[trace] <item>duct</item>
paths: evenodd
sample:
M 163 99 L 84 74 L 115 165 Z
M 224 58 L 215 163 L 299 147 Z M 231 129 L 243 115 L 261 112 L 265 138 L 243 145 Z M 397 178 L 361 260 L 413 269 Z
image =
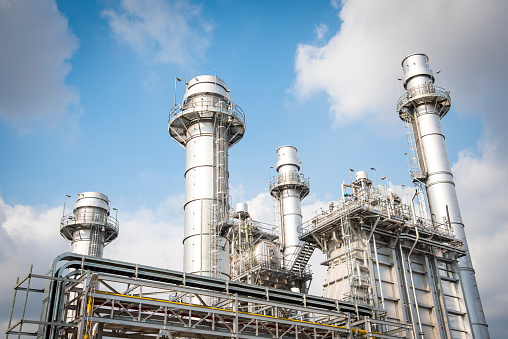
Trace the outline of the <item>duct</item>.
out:
M 404 58 L 402 65 L 404 72 L 404 85 L 408 92 L 399 99 L 397 107 L 399 115 L 404 121 L 409 114 L 415 134 L 419 160 L 426 172 L 426 176 L 422 180 L 425 187 L 432 220 L 439 223 L 449 219 L 449 223 L 453 226 L 455 237 L 462 242 L 466 255 L 459 259 L 460 278 L 462 283 L 470 320 L 475 338 L 490 338 L 473 269 L 454 185 L 453 177 L 449 163 L 440 120 L 450 109 L 451 100 L 447 91 L 434 86 L 434 76 L 428 65 L 428 57 L 424 54 L 413 54 Z
M 151 281 L 222 293 L 237 294 L 241 296 L 257 299 L 276 301 L 281 301 L 289 304 L 331 310 L 337 310 L 354 313 L 358 311 L 363 316 L 372 316 L 372 308 L 365 305 L 358 305 L 348 302 L 265 287 L 208 277 L 131 263 L 94 257 L 77 255 L 72 253 L 64 253 L 54 259 L 49 269 L 48 275 L 51 279 L 46 287 L 41 320 L 46 323 L 57 321 L 61 315 L 64 305 L 63 300 L 59 297 L 63 291 L 61 288 L 62 278 L 77 274 L 78 270 L 88 270 L 94 272 L 139 279 L 149 282 Z M 51 325 L 44 325 L 39 332 L 38 338 L 51 338 L 49 331 Z M 79 280 L 72 279 L 76 284 L 83 283 Z
M 178 105 L 170 112 L 169 131 L 172 138 L 186 148 L 184 241 L 184 272 L 229 279 L 229 247 L 225 235 L 230 224 L 230 215 L 228 173 L 228 149 L 242 138 L 245 131 L 244 115 L 240 108 L 232 103 L 228 88 L 224 81 L 215 76 L 204 75 L 196 77 L 189 81 L 182 103 Z

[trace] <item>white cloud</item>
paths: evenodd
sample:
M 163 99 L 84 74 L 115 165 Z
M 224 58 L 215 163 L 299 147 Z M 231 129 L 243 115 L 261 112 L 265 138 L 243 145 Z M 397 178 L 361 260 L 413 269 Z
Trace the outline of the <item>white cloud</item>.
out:
M 314 32 L 316 35 L 317 40 L 321 41 L 321 39 L 322 41 L 327 33 L 328 33 L 329 29 L 327 25 L 322 23 L 318 25 L 315 25 L 315 29 Z
M 0 280 L 0 312 L 0 326 L 6 329 L 10 308 L 2 306 L 12 305 L 13 287 L 17 276 L 23 277 L 27 275 L 32 263 L 34 266 L 34 273 L 45 274 L 51 262 L 57 255 L 70 250 L 70 246 L 59 234 L 59 224 L 62 214 L 62 206 L 50 207 L 38 207 L 19 205 L 12 206 L 6 203 L 0 195 L 0 269 L 3 279 Z M 104 249 L 104 257 L 108 258 L 181 271 L 183 266 L 183 195 L 168 198 L 153 209 L 143 207 L 131 212 L 120 212 L 119 216 L 120 226 L 120 236 Z M 29 316 L 35 319 L 40 315 L 40 303 L 31 308 Z
M 375 2 L 365 0 L 332 2 L 342 21 L 341 29 L 323 46 L 304 44 L 298 46 L 295 59 L 296 78 L 292 89 L 294 94 L 304 99 L 320 91 L 327 93 L 330 105 L 330 112 L 336 125 L 361 121 L 367 124 L 382 124 L 382 130 L 401 130 L 395 110 L 395 103 L 398 95 L 396 78 L 402 75 L 400 64 L 404 55 L 416 52 L 425 52 L 429 55 L 431 68 L 443 71 L 447 87 L 451 91 L 453 104 L 459 114 L 480 114 L 483 124 L 483 135 L 476 150 L 462 152 L 457 163 L 453 166 L 459 199 L 484 308 L 492 337 L 503 337 L 508 329 L 508 296 L 503 285 L 508 277 L 508 265 L 497 259 L 507 257 L 508 224 L 506 220 L 505 194 L 508 190 L 508 155 L 506 151 L 508 118 L 503 100 L 508 90 L 508 84 L 504 80 L 508 75 L 508 67 L 504 64 L 508 57 L 508 22 L 504 17 L 508 10 L 508 2 L 499 0 L 479 1 L 467 0 L 409 2 L 402 0 Z M 397 193 L 407 196 L 407 188 Z M 442 84 L 439 76 L 438 86 Z
M 30 265 L 34 264 L 34 272 L 45 274 L 53 258 L 60 253 L 66 251 L 69 247 L 59 235 L 59 223 L 62 213 L 62 207 L 46 208 L 37 208 L 29 206 L 6 204 L 0 195 L 0 270 L 3 274 L 0 283 L 0 325 L 6 329 L 10 308 L 6 305 L 11 305 L 13 296 L 13 287 L 17 277 L 23 278 L 29 273 Z M 29 311 L 31 316 L 39 316 L 40 309 L 33 312 Z
M 457 187 L 457 191 L 469 246 L 487 320 L 491 328 L 491 337 L 501 337 L 508 329 L 506 322 L 508 315 L 508 292 L 505 286 L 505 282 L 508 277 L 508 261 L 498 259 L 508 257 L 508 248 L 506 244 L 508 237 L 508 222 L 506 218 L 506 193 L 508 189 L 508 162 L 505 155 L 503 158 L 492 144 L 484 144 L 482 148 L 482 156 L 476 156 L 467 151 L 462 152 L 458 162 L 453 166 Z
M 72 68 L 69 61 L 79 45 L 78 40 L 69 28 L 67 19 L 59 12 L 54 0 L 28 1 L 0 0 L 0 44 L 2 48 L 0 55 L 0 118 L 22 130 L 29 130 L 37 125 L 55 126 L 63 120 L 75 126 L 77 117 L 81 111 L 79 93 L 76 88 L 65 83 L 65 78 Z
M 184 195 L 169 197 L 154 209 L 143 207 L 135 211 L 129 212 L 120 211 L 119 222 L 120 220 L 120 235 L 112 244 L 104 249 L 104 257 L 152 266 L 181 271 L 183 268 L 183 233 L 184 215 L 182 206 L 184 205 Z
M 239 184 L 239 185 L 230 184 L 229 191 L 231 199 L 231 206 L 234 210 L 236 207 L 236 203 L 243 203 L 245 199 L 245 191 L 243 185 Z
M 252 219 L 270 224 L 275 224 L 274 213 L 274 202 L 272 196 L 268 192 L 264 192 L 257 195 L 257 196 L 246 202 L 249 208 L 249 212 L 252 218 Z
M 342 4 L 342 2 L 338 0 L 331 0 L 330 3 L 333 8 L 338 9 L 339 9 Z
M 102 11 L 101 16 L 106 18 L 115 36 L 118 40 L 127 44 L 136 52 L 143 57 L 152 60 L 157 63 L 171 63 L 181 65 L 185 65 L 194 60 L 196 56 L 201 57 L 209 44 L 212 28 L 211 23 L 202 19 L 200 6 L 192 4 L 186 0 L 167 1 L 161 0 L 142 1 L 138 0 L 122 0 L 118 9 L 110 9 Z
M 341 28 L 324 46 L 301 44 L 297 47 L 295 62 L 296 77 L 293 89 L 295 95 L 305 98 L 319 91 L 326 92 L 329 98 L 330 110 L 335 122 L 339 124 L 352 120 L 363 120 L 372 119 L 372 123 L 396 121 L 395 102 L 398 95 L 396 78 L 402 75 L 400 64 L 404 55 L 417 52 L 427 52 L 430 57 L 431 66 L 437 71 L 442 66 L 448 87 L 461 110 L 476 111 L 484 108 L 474 97 L 490 97 L 495 93 L 503 93 L 498 86 L 505 87 L 503 80 L 508 71 L 504 64 L 508 51 L 507 35 L 508 25 L 502 13 L 508 12 L 508 2 L 498 0 L 479 2 L 474 0 L 445 2 L 434 0 L 423 2 L 409 2 L 401 0 L 393 0 L 378 2 L 361 0 L 357 1 L 344 1 L 340 10 Z M 413 20 L 416 12 L 418 16 L 418 21 Z

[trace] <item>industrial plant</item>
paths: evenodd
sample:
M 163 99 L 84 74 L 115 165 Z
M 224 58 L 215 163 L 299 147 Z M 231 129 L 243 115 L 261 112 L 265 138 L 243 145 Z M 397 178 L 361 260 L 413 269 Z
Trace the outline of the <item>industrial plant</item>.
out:
M 451 108 L 450 91 L 436 86 L 427 54 L 408 55 L 402 60 L 404 93 L 396 102 L 396 111 L 407 131 L 409 170 L 415 189 L 408 202 L 384 184 L 386 178 L 372 180 L 366 171 L 351 171 L 351 182 L 343 182 L 335 200 L 309 220 L 302 220 L 302 201 L 310 192 L 310 182 L 303 174 L 296 146 L 278 147 L 274 167 L 277 173 L 268 184 L 274 203 L 276 224 L 272 225 L 253 220 L 246 203 L 231 204 L 229 189 L 228 149 L 240 142 L 246 131 L 246 116 L 240 107 L 233 102 L 227 84 L 217 76 L 203 75 L 188 81 L 183 101 L 170 109 L 168 126 L 170 137 L 185 149 L 184 260 L 182 272 L 103 258 L 104 247 L 119 236 L 119 222 L 111 213 L 108 197 L 102 193 L 88 192 L 79 194 L 71 214 L 63 217 L 60 224 L 60 235 L 72 245 L 70 251 L 55 258 L 47 275 L 31 272 L 16 282 L 6 339 L 35 336 L 39 339 L 99 339 L 106 337 L 141 339 L 178 338 L 443 338 L 486 339 L 489 335 L 468 247 L 440 121 Z M 312 274 L 308 261 L 317 250 L 327 257 L 321 264 L 327 267 L 326 281 L 313 281 L 323 285 L 323 296 L 308 295 Z M 30 319 L 27 309 L 41 309 L 40 317 Z M 39 303 L 30 302 L 37 295 Z

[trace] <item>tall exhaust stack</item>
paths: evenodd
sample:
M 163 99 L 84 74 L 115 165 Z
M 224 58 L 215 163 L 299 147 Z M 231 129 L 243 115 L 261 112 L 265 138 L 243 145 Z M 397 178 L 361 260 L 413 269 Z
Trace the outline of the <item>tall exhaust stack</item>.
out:
M 308 180 L 305 179 L 303 175 L 299 173 L 301 164 L 297 156 L 297 151 L 296 147 L 290 146 L 283 146 L 277 149 L 278 160 L 276 164 L 276 169 L 279 177 L 270 183 L 270 194 L 279 201 L 281 224 L 281 241 L 284 259 L 284 265 L 287 266 L 294 257 L 299 247 L 300 237 L 299 228 L 302 224 L 301 201 L 309 194 L 310 186 Z
M 434 74 L 429 67 L 427 54 L 418 54 L 407 55 L 402 62 L 404 74 L 403 83 L 407 92 L 402 96 L 397 105 L 397 110 L 400 118 L 408 124 L 410 134 L 414 133 L 414 142 L 410 136 L 411 165 L 411 172 L 414 182 L 425 189 L 432 221 L 439 227 L 452 227 L 456 238 L 463 242 L 466 255 L 459 259 L 459 270 L 467 307 L 475 339 L 489 338 L 489 335 L 468 247 L 463 223 L 461 217 L 452 174 L 445 145 L 445 138 L 443 134 L 440 119 L 444 117 L 451 107 L 451 99 L 449 94 L 446 90 L 434 86 Z
M 232 102 L 226 83 L 216 76 L 203 75 L 194 78 L 188 82 L 183 102 L 171 109 L 169 120 L 169 132 L 172 138 L 186 149 L 186 191 L 185 195 L 184 268 L 184 272 L 225 279 L 229 279 L 229 257 L 227 240 L 224 234 L 229 224 L 230 216 L 228 177 L 228 149 L 243 137 L 245 130 L 245 117 L 241 109 Z
M 108 197 L 102 193 L 92 192 L 85 192 L 79 194 L 72 213 L 63 217 L 60 224 L 60 233 L 65 239 L 71 243 L 71 252 L 76 254 L 102 257 L 104 247 L 118 237 L 119 227 L 117 219 L 110 216 L 110 210 Z

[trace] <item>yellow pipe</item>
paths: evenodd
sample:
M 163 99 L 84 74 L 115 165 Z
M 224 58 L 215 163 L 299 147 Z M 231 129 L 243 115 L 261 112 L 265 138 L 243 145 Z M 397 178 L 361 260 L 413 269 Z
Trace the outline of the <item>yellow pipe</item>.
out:
M 317 325 L 337 328 L 346 329 L 346 327 L 334 325 L 313 322 L 293 319 L 284 318 L 272 316 L 239 311 L 238 313 L 241 314 L 251 315 L 269 318 L 284 320 Z M 144 297 L 139 297 L 128 295 L 118 294 L 109 292 L 97 291 L 96 290 L 95 294 L 101 294 L 119 296 L 129 298 L 161 302 L 179 305 L 183 305 L 188 306 L 189 304 L 165 300 L 161 299 Z M 207 309 L 220 310 L 220 311 L 233 312 L 232 310 L 220 308 L 215 308 L 213 307 L 194 304 L 191 304 L 193 306 Z M 353 328 L 352 331 L 356 333 L 365 334 L 368 332 L 366 330 Z M 383 334 L 378 332 L 372 332 L 375 334 Z

